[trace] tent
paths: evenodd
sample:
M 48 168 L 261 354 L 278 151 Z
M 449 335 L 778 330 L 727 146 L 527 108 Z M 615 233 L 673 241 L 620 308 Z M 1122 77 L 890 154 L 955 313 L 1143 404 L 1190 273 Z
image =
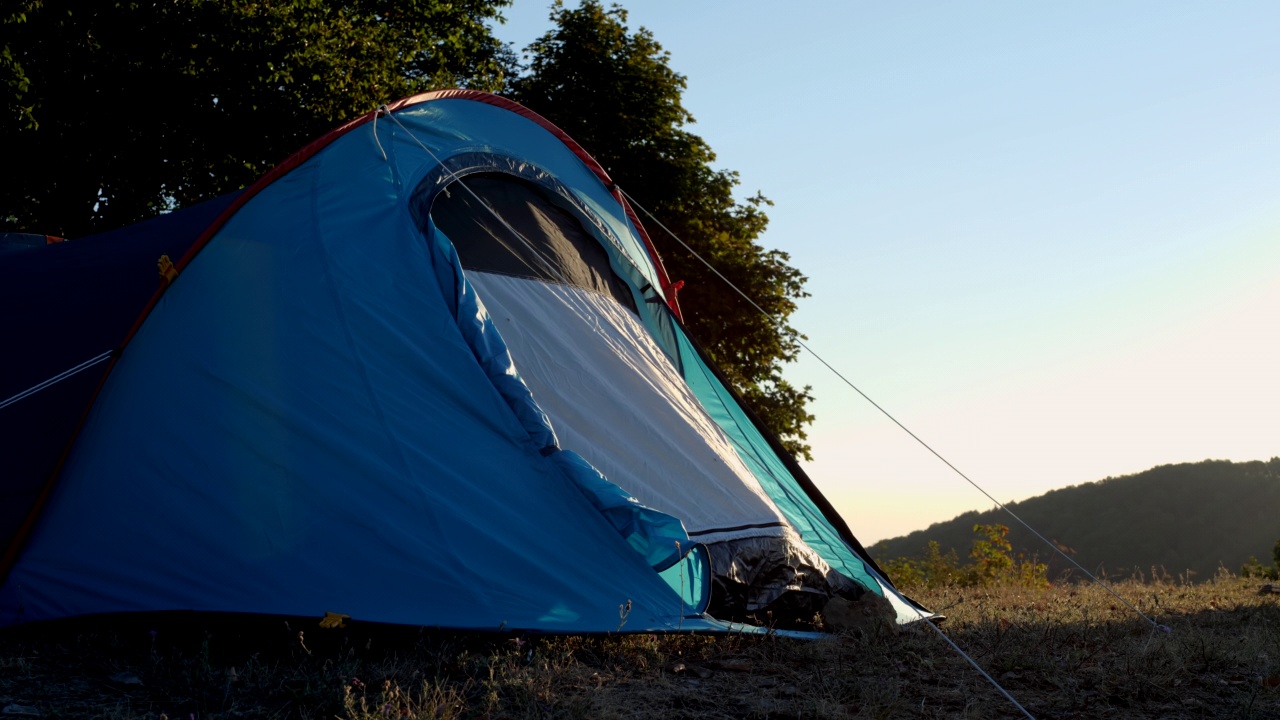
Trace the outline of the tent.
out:
M 5 455 L 0 497 L 0 625 L 102 613 L 180 610 L 318 616 L 331 611 L 367 621 L 453 628 L 588 632 L 626 630 L 724 630 L 728 619 L 775 607 L 819 607 L 832 596 L 885 595 L 905 620 L 917 617 L 791 457 L 742 403 L 683 327 L 671 284 L 641 224 L 605 171 L 560 130 L 527 109 L 485 93 L 455 90 L 416 95 L 346 124 L 305 147 L 247 190 L 103 235 L 53 244 L 15 245 L 0 257 L 0 295 L 7 345 L 0 377 L 0 429 Z

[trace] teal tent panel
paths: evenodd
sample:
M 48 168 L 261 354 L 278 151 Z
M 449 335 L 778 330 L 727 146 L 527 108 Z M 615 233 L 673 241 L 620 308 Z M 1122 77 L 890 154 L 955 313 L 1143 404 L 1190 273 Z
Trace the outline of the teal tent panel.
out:
M 681 328 L 673 329 L 678 343 L 685 380 L 708 413 L 727 435 L 739 454 L 767 494 L 804 541 L 835 569 L 873 591 L 882 594 L 884 590 L 871 571 L 826 519 L 724 385 L 706 365 Z

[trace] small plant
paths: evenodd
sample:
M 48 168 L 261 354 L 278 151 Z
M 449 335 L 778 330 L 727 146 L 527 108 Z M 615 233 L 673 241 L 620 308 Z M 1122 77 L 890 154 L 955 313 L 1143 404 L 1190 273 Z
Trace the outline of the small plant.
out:
M 1254 556 L 1250 556 L 1249 560 L 1242 566 L 1240 574 L 1242 578 L 1254 578 L 1272 580 L 1280 580 L 1280 540 L 1279 539 L 1273 548 L 1273 562 L 1270 567 L 1262 565 Z
M 1280 572 L 1275 565 L 1270 566 L 1266 566 L 1260 563 L 1253 555 L 1249 559 L 1241 568 L 1240 574 L 1242 578 L 1253 578 L 1271 580 L 1275 580 L 1280 579 Z
M 904 587 L 923 587 L 936 588 L 965 584 L 965 571 L 960 565 L 958 556 L 954 550 L 942 554 L 939 542 L 930 540 L 923 560 L 915 560 L 900 558 L 884 563 L 885 569 L 898 585 Z
M 974 561 L 968 568 L 973 577 L 972 584 L 980 586 L 992 585 L 1001 580 L 1012 575 L 1014 570 L 1014 561 L 1012 555 L 1012 546 L 1007 537 L 1009 527 L 999 524 L 984 525 L 975 523 L 972 531 L 979 536 L 973 543 L 968 556 Z
M 353 682 L 344 688 L 343 708 L 349 720 L 369 720 L 391 718 L 449 720 L 466 716 L 467 694 L 472 688 L 468 681 L 459 688 L 450 686 L 439 680 L 423 681 L 418 692 L 409 692 L 402 689 L 399 684 L 389 680 L 384 681 L 381 692 L 375 695 L 368 692 L 363 683 L 353 677 Z
M 916 560 L 902 558 L 885 562 L 885 568 L 898 586 L 906 588 L 983 587 L 1005 585 L 1029 588 L 1041 588 L 1049 586 L 1047 565 L 1020 553 L 1015 556 L 1008 538 L 1009 527 L 1000 524 L 986 525 L 974 525 L 974 531 L 977 535 L 970 550 L 969 556 L 972 562 L 962 566 L 954 549 L 943 554 L 937 541 L 929 541 L 924 559 Z

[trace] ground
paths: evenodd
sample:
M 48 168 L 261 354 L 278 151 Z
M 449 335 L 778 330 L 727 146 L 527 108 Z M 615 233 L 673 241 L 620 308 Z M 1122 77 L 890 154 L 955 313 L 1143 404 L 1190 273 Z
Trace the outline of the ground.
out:
M 115 617 L 12 628 L 0 632 L 0 718 L 206 718 L 660 718 L 699 720 L 742 718 L 1026 718 L 932 628 L 919 622 L 898 632 L 845 633 L 813 641 L 766 636 L 629 635 L 558 637 L 458 634 L 348 623 L 346 628 L 321 630 L 318 619 L 171 616 Z M 1036 590 L 1015 587 L 918 590 L 917 599 L 949 616 L 939 627 L 1036 718 L 1278 718 L 1280 709 L 1280 595 L 1258 593 L 1263 583 L 1223 574 L 1206 584 L 1126 581 L 1113 586 L 1118 594 L 1169 630 L 1154 627 L 1100 587 L 1064 584 Z

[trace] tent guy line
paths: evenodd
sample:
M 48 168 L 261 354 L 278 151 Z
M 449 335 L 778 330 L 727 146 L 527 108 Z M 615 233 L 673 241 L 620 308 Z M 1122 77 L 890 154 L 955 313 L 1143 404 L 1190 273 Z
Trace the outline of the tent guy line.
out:
M 469 187 L 455 171 L 448 169 L 447 171 L 452 180 L 463 187 L 471 196 L 511 234 L 544 262 L 544 269 L 561 278 L 562 283 L 564 279 L 538 249 L 505 218 L 501 214 Z M 694 255 L 715 274 L 756 309 L 775 323 L 780 321 L 763 309 L 751 298 L 705 259 L 690 247 L 620 186 L 615 182 L 613 187 L 658 224 L 663 229 Z M 391 113 L 389 107 L 384 104 L 378 108 L 372 128 L 373 135 L 384 161 L 389 161 L 377 135 L 376 120 L 377 116 L 385 114 L 423 150 L 443 167 L 447 167 L 431 149 L 397 118 Z M 1014 698 L 969 655 L 932 623 L 928 623 L 935 631 L 1017 707 L 1030 717 L 1035 720 Z M 929 620 L 931 616 L 913 604 L 907 604 L 922 620 Z M 869 566 L 868 570 L 883 582 L 887 580 Z M 843 380 L 843 375 L 828 365 Z M 808 351 L 818 357 L 816 353 L 805 346 Z M 699 533 L 691 533 L 692 538 Z M 874 402 L 867 398 L 874 405 L 879 408 Z M 822 362 L 827 363 L 819 357 Z
M 776 324 L 780 321 L 761 307 L 709 262 L 694 250 L 618 184 L 614 183 L 613 188 L 650 218 L 760 313 Z M 964 650 L 932 622 L 928 622 L 929 616 L 916 606 L 908 605 L 923 621 L 986 679 L 996 689 L 1028 718 L 1036 720 L 1034 716 Z M 982 494 L 992 497 L 904 426 L 804 343 L 798 340 L 799 344 L 869 402 L 936 456 L 976 487 Z M 548 265 L 547 270 L 556 273 L 539 251 L 499 213 L 461 180 L 453 170 L 446 170 L 451 178 L 460 185 L 511 234 Z M 384 113 L 422 149 L 443 166 L 439 158 L 384 105 L 379 108 L 378 114 Z M 1117 595 L 1120 600 L 1154 625 L 1153 621 Z M 377 146 L 386 160 L 387 156 L 379 141 Z M 376 141 L 377 137 L 375 124 L 373 133 Z M 868 568 L 870 572 L 879 575 L 873 569 Z M 1028 526 L 1039 537 L 1044 538 Z M 1097 583 L 1097 578 L 1089 574 Z
M 82 363 L 16 394 L 0 403 L 0 410 L 27 397 L 42 391 L 60 382 L 111 358 L 114 351 L 106 351 Z
M 925 620 L 926 624 L 956 652 L 960 655 L 974 668 L 994 687 L 1020 711 L 1031 720 L 1037 720 L 1025 707 L 1014 698 L 1012 694 L 1008 691 L 953 640 L 936 625 L 932 622 L 928 622 L 922 613 L 921 618 Z
M 33 395 L 55 384 L 60 380 L 68 378 L 109 358 L 113 351 L 108 351 L 82 364 L 64 372 L 0 403 L 1 409 L 28 396 Z M 1020 703 L 967 653 L 933 623 L 926 622 L 934 631 L 1011 702 L 1031 720 L 1036 720 Z M 523 239 L 495 210 L 481 200 L 481 204 L 515 234 Z M 918 614 L 921 620 L 929 620 L 928 616 L 912 605 L 910 607 Z M 682 591 L 681 596 L 681 621 L 683 621 L 683 613 L 684 600 Z M 680 579 L 682 587 L 684 582 L 683 570 L 680 571 Z M 479 199 L 468 187 L 468 192 L 472 192 L 473 197 Z
M 956 652 L 961 656 L 1010 702 L 1030 720 L 1037 720 L 1022 704 L 963 649 L 932 622 L 928 622 L 930 616 L 913 604 L 907 605 L 938 635 Z M 494 208 L 463 182 L 461 178 L 452 169 L 446 170 L 453 181 L 460 185 L 490 214 L 510 233 L 547 265 L 545 269 L 558 276 L 550 261 L 545 259 L 534 245 L 527 239 L 505 218 Z M 714 273 L 728 284 L 731 288 L 772 321 L 777 322 L 775 318 L 765 311 L 749 297 L 708 262 L 694 251 L 631 196 L 623 189 L 615 183 L 614 187 L 631 202 L 643 211 L 682 245 L 692 253 Z M 410 129 L 406 127 L 384 105 L 379 108 L 377 115 L 384 113 L 422 149 L 426 152 L 443 167 L 447 167 Z M 885 580 L 874 568 L 868 567 L 868 571 L 884 582 Z M 385 161 L 388 157 L 378 141 L 378 148 L 382 153 Z M 376 141 L 377 137 L 375 124 L 373 133 Z M 838 375 L 844 379 L 842 375 L 831 368 Z M 681 581 L 683 584 L 683 573 L 681 573 Z M 561 277 L 562 283 L 565 278 Z
M 107 353 L 29 388 L 33 401 L 10 405 L 14 470 L 4 478 L 0 531 L 10 539 L 0 572 L 0 626 L 96 614 L 178 610 L 307 616 L 324 606 L 366 622 L 462 629 L 506 628 L 558 633 L 618 632 L 617 600 L 627 599 L 631 632 L 726 632 L 775 608 L 803 622 L 838 597 L 886 620 L 912 622 L 925 611 L 897 591 L 807 475 L 743 401 L 680 322 L 671 282 L 625 195 L 583 148 L 542 117 L 497 95 L 458 89 L 418 95 L 382 108 L 407 137 L 387 146 L 372 127 L 376 110 L 315 140 L 245 190 L 93 238 L 12 254 L 0 268 L 0 291 L 49 313 L 14 325 L 14 335 L 33 352 L 5 356 L 4 396 L 113 345 L 128 353 Z M 180 257 L 181 279 L 154 289 L 156 255 Z M 1027 717 L 1033 716 L 935 625 L 934 629 Z M 320 557 L 348 559 L 343 574 L 331 573 Z M 85 305 L 69 288 L 115 301 Z M 101 377 L 82 371 L 114 356 Z M 56 321 L 62 343 L 41 342 Z M 250 570 L 211 576 L 209 566 Z
M 927 625 L 957 653 L 962 657 L 1027 718 L 1037 720 L 1022 704 L 972 657 L 934 623 L 929 620 L 932 619 L 912 603 L 909 607 L 918 615 L 919 619 Z M 777 324 L 781 322 L 762 308 L 749 296 L 726 277 L 715 267 L 686 243 L 624 189 L 615 184 L 616 189 L 631 203 L 642 211 L 660 227 L 759 312 Z M 928 446 L 871 399 L 814 351 L 801 341 L 797 340 L 799 344 L 827 367 L 842 380 L 919 442 L 927 448 Z M 874 569 L 868 568 L 871 572 L 876 573 Z
M 962 471 L 875 401 L 800 338 L 796 337 L 796 343 L 836 376 L 840 380 L 955 473 L 971 485 L 1055 552 L 1061 556 L 1152 626 L 1153 631 L 1171 633 L 1171 627 L 1159 623 L 1141 611 L 1057 546 Z M 670 229 L 658 218 L 623 189 L 619 187 L 619 191 L 634 205 L 642 211 L 669 235 L 753 307 L 776 324 L 781 324 L 780 320 L 766 311 Z

